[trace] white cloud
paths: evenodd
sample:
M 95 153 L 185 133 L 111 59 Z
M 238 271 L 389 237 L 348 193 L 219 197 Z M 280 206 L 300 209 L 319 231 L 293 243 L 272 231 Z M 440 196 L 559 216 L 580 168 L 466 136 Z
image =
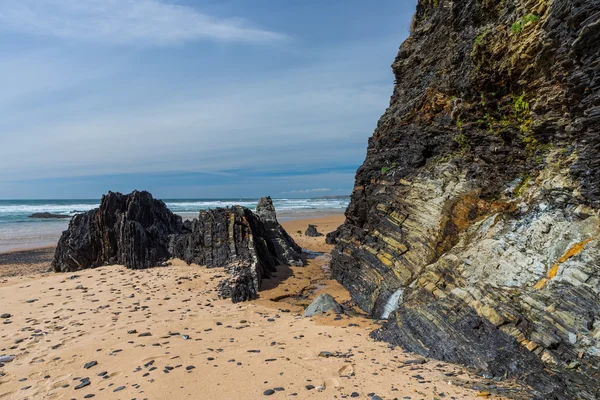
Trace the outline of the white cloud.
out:
M 304 194 L 311 193 L 328 192 L 332 190 L 331 188 L 314 188 L 314 189 L 294 190 L 290 191 L 282 192 L 282 194 Z
M 278 41 L 286 37 L 282 34 L 254 27 L 242 19 L 221 19 L 204 14 L 192 7 L 169 3 L 159 0 L 1 0 L 0 5 L 0 30 L 39 35 L 45 35 L 72 40 L 100 42 L 112 44 L 150 44 L 167 45 L 203 39 L 237 42 L 269 42 Z

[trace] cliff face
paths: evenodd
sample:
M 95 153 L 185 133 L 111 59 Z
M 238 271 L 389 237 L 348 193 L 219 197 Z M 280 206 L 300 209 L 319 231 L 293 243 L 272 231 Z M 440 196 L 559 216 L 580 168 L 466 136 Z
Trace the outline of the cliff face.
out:
M 495 377 L 518 376 L 532 386 L 537 397 L 600 399 L 597 383 L 600 351 L 600 103 L 600 1 L 552 0 L 419 0 L 410 36 L 402 45 L 392 66 L 396 81 L 390 103 L 369 142 L 366 160 L 357 172 L 355 186 L 344 224 L 327 239 L 336 244 L 332 261 L 333 276 L 350 291 L 355 302 L 374 317 L 390 319 L 374 336 L 438 359 L 466 364 Z

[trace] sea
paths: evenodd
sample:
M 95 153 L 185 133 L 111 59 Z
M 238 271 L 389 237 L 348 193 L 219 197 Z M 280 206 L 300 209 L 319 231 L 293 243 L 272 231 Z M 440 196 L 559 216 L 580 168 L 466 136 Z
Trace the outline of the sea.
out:
M 68 226 L 70 219 L 34 219 L 28 217 L 33 214 L 45 212 L 69 216 L 88 211 L 99 206 L 99 200 L 0 200 L 0 252 L 56 245 L 61 234 Z M 349 204 L 349 197 L 337 197 L 333 198 L 307 198 L 299 199 L 287 198 L 273 199 L 279 220 L 283 221 L 343 213 Z M 202 210 L 238 205 L 244 206 L 254 210 L 259 199 L 241 199 L 163 199 L 168 208 L 173 212 L 180 215 L 185 219 L 193 219 Z

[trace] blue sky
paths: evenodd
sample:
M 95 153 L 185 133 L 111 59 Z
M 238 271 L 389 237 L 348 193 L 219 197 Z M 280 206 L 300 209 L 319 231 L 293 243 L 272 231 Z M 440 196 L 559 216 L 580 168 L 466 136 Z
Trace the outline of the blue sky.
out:
M 390 66 L 401 43 L 406 37 L 416 2 L 412 0 L 379 1 L 350 0 L 258 1 L 125 0 L 1 0 L 0 11 L 0 198 L 97 198 L 108 190 L 129 191 L 143 188 L 162 198 L 223 197 L 302 197 L 350 194 L 356 169 L 364 159 L 367 141 L 388 103 L 394 81 Z

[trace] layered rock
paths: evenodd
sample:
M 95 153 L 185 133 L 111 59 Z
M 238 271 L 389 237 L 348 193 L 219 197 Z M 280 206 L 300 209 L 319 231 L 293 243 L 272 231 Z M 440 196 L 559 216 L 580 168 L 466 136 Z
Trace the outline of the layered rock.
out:
M 263 198 L 259 203 L 256 214 L 244 207 L 218 208 L 214 210 L 201 211 L 198 219 L 186 223 L 184 232 L 173 239 L 173 255 L 188 262 L 213 267 L 227 267 L 230 276 L 219 285 L 220 296 L 230 298 L 235 302 L 244 301 L 256 298 L 262 279 L 270 277 L 278 265 L 303 265 L 301 249 L 277 222 L 275 211 L 270 198 Z
M 276 216 L 276 212 L 271 197 L 267 197 L 261 198 L 257 205 L 256 213 L 265 225 L 267 239 L 272 243 L 277 259 L 282 263 L 288 265 L 300 266 L 304 265 L 302 257 L 302 248 L 296 244 L 279 223 Z
M 69 272 L 106 265 L 119 264 L 134 269 L 142 269 L 164 264 L 169 259 L 175 257 L 183 259 L 189 264 L 193 263 L 209 267 L 222 267 L 227 269 L 230 276 L 219 284 L 220 295 L 235 302 L 256 299 L 263 278 L 268 278 L 278 265 L 303 265 L 301 249 L 277 222 L 275 211 L 270 198 L 262 199 L 257 210 L 266 220 L 246 208 L 238 206 L 201 211 L 197 219 L 183 223 L 180 217 L 172 213 L 162 201 L 153 199 L 149 193 L 135 191 L 128 195 L 110 192 L 103 197 L 99 208 L 75 216 L 58 242 L 52 267 L 56 272 Z
M 135 191 L 128 195 L 110 192 L 103 196 L 99 208 L 74 216 L 67 229 L 62 235 L 57 245 L 52 267 L 56 272 L 69 272 L 106 265 L 119 264 L 134 269 L 142 269 L 152 267 L 165 262 L 170 258 L 169 245 L 171 235 L 179 233 L 182 228 L 181 218 L 170 211 L 162 201 L 153 199 L 151 193 Z
M 600 3 L 570 0 L 530 1 L 420 0 L 409 38 L 403 43 L 392 67 L 397 81 L 389 105 L 369 142 L 366 160 L 359 169 L 345 223 L 326 239 L 335 245 L 331 265 L 334 277 L 349 290 L 355 302 L 374 317 L 390 319 L 374 336 L 427 356 L 477 367 L 480 372 L 500 378 L 517 377 L 533 387 L 534 397 L 561 399 L 600 399 L 597 382 L 600 365 L 600 175 Z

